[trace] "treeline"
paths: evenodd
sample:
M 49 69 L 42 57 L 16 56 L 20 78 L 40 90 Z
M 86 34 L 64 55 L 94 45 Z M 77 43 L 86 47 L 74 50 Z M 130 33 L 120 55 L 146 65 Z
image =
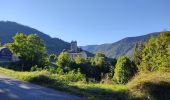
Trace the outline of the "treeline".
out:
M 170 69 L 170 32 L 163 32 L 157 37 L 153 37 L 153 36 L 147 41 L 145 45 L 140 43 L 138 44 L 137 45 L 135 49 L 134 56 L 134 60 L 140 71 L 146 71 L 150 72 L 155 71 L 169 71 Z
M 92 82 L 90 81 L 98 82 L 102 82 L 109 81 L 113 83 L 117 83 L 124 84 L 128 82 L 136 73 L 141 72 L 165 71 L 169 71 L 170 67 L 170 32 L 163 32 L 157 37 L 153 37 L 153 36 L 144 44 L 140 43 L 136 44 L 136 46 L 134 50 L 134 56 L 132 61 L 128 58 L 124 56 L 122 56 L 116 59 L 111 59 L 106 57 L 104 54 L 100 53 L 95 54 L 95 56 L 84 59 L 79 56 L 72 60 L 67 52 L 63 52 L 59 55 L 52 54 L 48 56 L 46 48 L 43 41 L 38 36 L 34 34 L 28 35 L 24 35 L 23 33 L 19 33 L 14 36 L 14 42 L 12 43 L 7 44 L 7 45 L 10 49 L 12 52 L 17 54 L 21 60 L 16 64 L 16 67 L 20 65 L 19 69 L 25 70 L 29 70 L 33 71 L 38 70 L 47 70 L 52 73 L 56 74 L 69 75 L 73 76 L 75 80 L 73 81 L 81 81 L 83 80 L 87 82 Z

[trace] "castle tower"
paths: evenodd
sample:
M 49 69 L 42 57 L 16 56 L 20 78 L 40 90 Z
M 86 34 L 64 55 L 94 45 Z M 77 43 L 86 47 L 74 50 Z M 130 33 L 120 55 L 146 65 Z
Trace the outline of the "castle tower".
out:
M 78 41 L 71 41 L 71 51 L 76 52 L 78 51 L 77 42 Z

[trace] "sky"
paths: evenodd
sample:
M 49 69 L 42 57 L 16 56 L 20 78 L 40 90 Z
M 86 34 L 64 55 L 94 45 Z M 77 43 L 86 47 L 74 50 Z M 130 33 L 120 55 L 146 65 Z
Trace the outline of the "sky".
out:
M 98 44 L 108 43 L 112 43 L 124 38 L 127 37 L 139 36 L 153 32 L 163 31 L 165 29 L 170 31 L 170 0 L 0 0 L 0 20 L 5 21 L 13 21 L 21 24 L 26 25 L 39 30 L 53 37 L 57 37 L 65 41 L 69 42 L 73 40 L 77 40 L 79 46 Z

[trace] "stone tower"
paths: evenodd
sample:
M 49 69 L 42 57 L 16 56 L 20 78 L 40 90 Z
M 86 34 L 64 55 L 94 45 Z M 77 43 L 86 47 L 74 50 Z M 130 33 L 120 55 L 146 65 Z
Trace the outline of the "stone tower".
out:
M 78 51 L 77 42 L 78 41 L 71 41 L 71 51 L 76 52 Z

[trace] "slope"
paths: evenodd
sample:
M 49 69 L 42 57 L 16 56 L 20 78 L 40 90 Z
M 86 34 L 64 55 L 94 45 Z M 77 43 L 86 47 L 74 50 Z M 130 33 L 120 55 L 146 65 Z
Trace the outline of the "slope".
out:
M 58 54 L 64 49 L 68 49 L 70 48 L 70 44 L 58 38 L 52 38 L 44 33 L 33 28 L 19 24 L 15 22 L 5 21 L 0 21 L 0 42 L 5 43 L 7 43 L 12 42 L 12 38 L 17 32 L 21 32 L 28 35 L 29 34 L 33 34 L 33 33 L 37 34 L 43 39 L 45 43 L 49 54 L 53 53 Z
M 95 45 L 82 46 L 83 49 L 88 51 L 92 53 L 95 53 L 100 52 L 104 53 L 107 57 L 114 58 L 118 57 L 122 55 L 125 55 L 131 58 L 132 56 L 134 47 L 136 43 L 141 42 L 145 43 L 150 37 L 151 35 L 156 36 L 160 35 L 159 34 L 159 32 L 154 32 L 156 33 L 151 33 L 146 35 L 135 37 L 128 37 L 121 40 L 117 42 L 109 44 Z

